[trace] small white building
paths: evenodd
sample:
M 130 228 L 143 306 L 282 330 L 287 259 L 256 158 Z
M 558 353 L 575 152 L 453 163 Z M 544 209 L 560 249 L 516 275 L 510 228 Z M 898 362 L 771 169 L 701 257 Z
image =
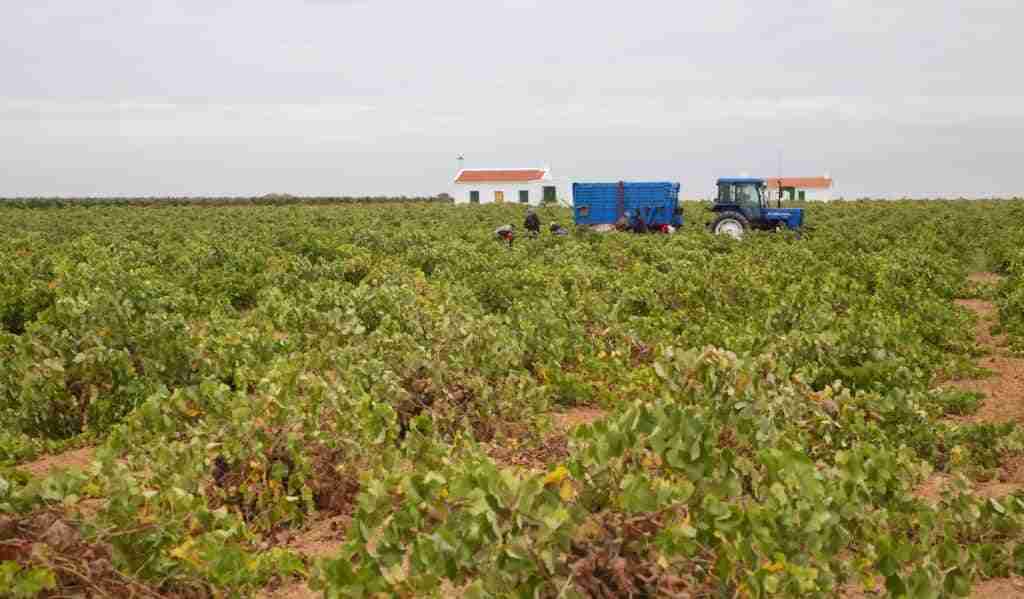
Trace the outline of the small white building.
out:
M 832 197 L 833 180 L 827 175 L 823 177 L 794 177 L 770 178 L 765 180 L 771 200 L 776 198 L 781 187 L 784 201 L 830 201 Z
M 571 190 L 564 184 L 560 184 L 552 177 L 549 168 L 503 168 L 499 169 L 461 169 L 453 181 L 453 195 L 455 204 L 511 203 L 537 205 L 544 203 L 560 203 L 564 205 L 571 205 Z

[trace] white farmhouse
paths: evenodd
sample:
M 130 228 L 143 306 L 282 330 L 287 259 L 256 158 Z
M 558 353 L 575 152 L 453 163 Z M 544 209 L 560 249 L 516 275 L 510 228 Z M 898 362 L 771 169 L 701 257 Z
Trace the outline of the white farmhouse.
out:
M 794 177 L 772 178 L 766 179 L 766 183 L 771 199 L 775 199 L 781 187 L 784 201 L 828 201 L 832 199 L 833 180 L 827 175 L 823 177 Z
M 549 168 L 504 168 L 500 169 L 461 169 L 453 181 L 454 190 L 453 195 L 455 204 L 513 203 L 536 205 L 543 203 L 569 203 L 569 191 L 565 185 L 561 185 L 552 177 Z

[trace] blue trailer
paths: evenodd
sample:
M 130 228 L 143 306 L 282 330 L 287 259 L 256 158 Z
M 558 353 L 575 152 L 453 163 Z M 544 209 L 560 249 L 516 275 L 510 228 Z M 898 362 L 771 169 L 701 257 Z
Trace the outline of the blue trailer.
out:
M 641 215 L 647 225 L 656 227 L 665 224 L 678 227 L 683 224 L 682 212 L 678 205 L 679 183 L 665 182 L 618 182 L 616 183 L 573 183 L 573 199 L 574 219 L 577 226 L 613 225 L 625 215 L 632 224 L 637 215 Z

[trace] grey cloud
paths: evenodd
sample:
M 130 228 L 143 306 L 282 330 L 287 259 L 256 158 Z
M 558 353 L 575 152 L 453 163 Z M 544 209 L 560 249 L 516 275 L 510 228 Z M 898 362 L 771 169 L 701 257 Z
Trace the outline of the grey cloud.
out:
M 1024 80 L 1009 73 L 1014 57 L 1024 54 L 1019 29 L 1024 10 L 1014 2 L 789 2 L 747 3 L 729 0 L 706 6 L 651 0 L 631 4 L 476 0 L 425 2 L 320 0 L 286 3 L 269 0 L 233 0 L 138 3 L 13 0 L 0 7 L 0 196 L 45 193 L 258 193 L 268 188 L 303 193 L 434 193 L 444 190 L 459 152 L 473 165 L 549 163 L 560 175 L 583 178 L 679 178 L 687 190 L 707 190 L 714 176 L 739 172 L 774 174 L 779 147 L 790 174 L 832 173 L 844 195 L 1009 194 L 1023 191 L 1013 174 L 1024 124 Z

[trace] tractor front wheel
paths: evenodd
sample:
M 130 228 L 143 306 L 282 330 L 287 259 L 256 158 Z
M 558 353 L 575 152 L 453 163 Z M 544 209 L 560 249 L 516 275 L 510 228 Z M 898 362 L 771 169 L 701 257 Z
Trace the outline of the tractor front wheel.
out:
M 739 212 L 721 212 L 711 225 L 712 232 L 717 235 L 727 235 L 735 239 L 742 239 L 745 233 L 749 228 L 749 221 Z

